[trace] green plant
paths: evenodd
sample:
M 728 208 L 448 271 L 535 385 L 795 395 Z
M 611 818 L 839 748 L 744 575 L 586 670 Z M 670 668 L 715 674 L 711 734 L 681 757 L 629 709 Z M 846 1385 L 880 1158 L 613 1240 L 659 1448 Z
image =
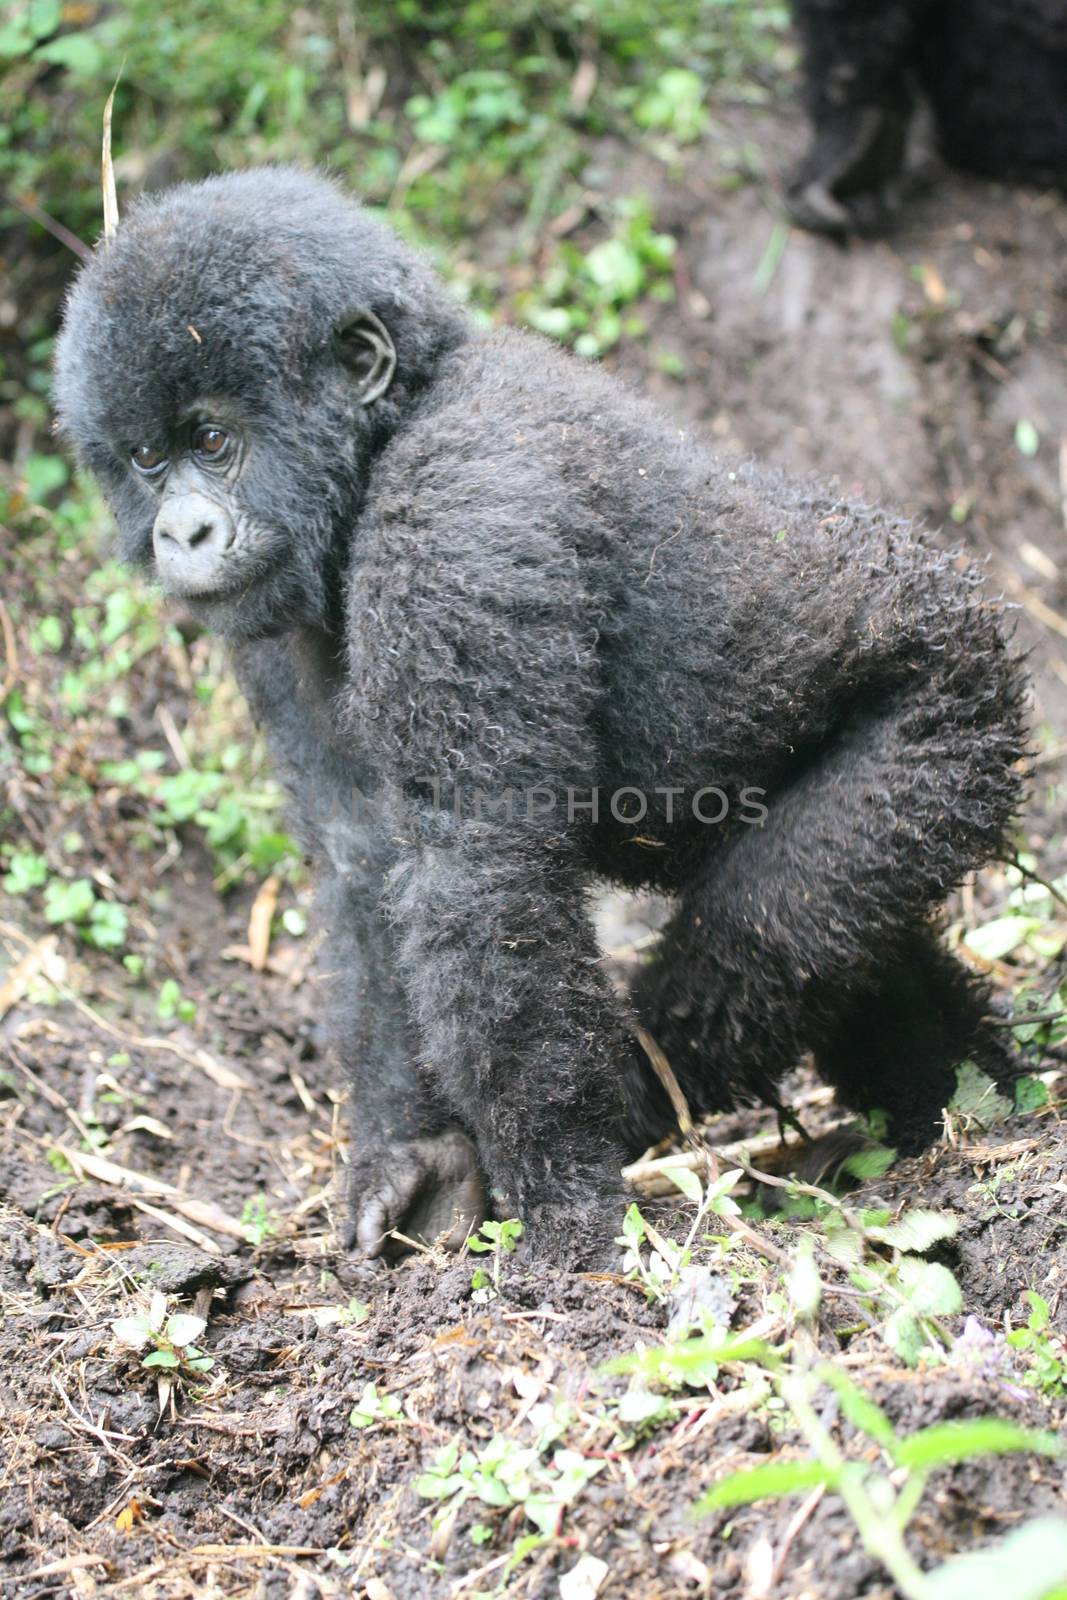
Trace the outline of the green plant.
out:
M 490 1219 L 482 1223 L 478 1231 L 467 1239 L 467 1248 L 475 1254 L 492 1254 L 492 1277 L 481 1267 L 476 1268 L 471 1279 L 472 1298 L 479 1303 L 485 1303 L 499 1295 L 501 1262 L 504 1257 L 514 1252 L 524 1230 L 522 1222 L 516 1218 L 498 1222 Z
M 183 997 L 180 986 L 175 979 L 167 979 L 161 984 L 156 1004 L 156 1014 L 162 1020 L 170 1020 L 176 1018 L 187 1023 L 194 1021 L 197 1014 L 197 1006 L 195 1001 Z
M 141 1366 L 146 1369 L 161 1369 L 181 1375 L 205 1375 L 216 1363 L 195 1344 L 206 1329 L 206 1320 L 202 1317 L 177 1312 L 168 1315 L 165 1296 L 158 1292 L 153 1295 L 148 1309 L 111 1322 L 111 1332 L 119 1344 L 136 1352 L 147 1351 L 141 1358 Z
M 663 1299 L 676 1287 L 680 1271 L 690 1263 L 693 1244 L 701 1227 L 709 1215 L 739 1216 L 740 1208 L 731 1193 L 743 1175 L 740 1169 L 731 1170 L 715 1178 L 705 1189 L 696 1174 L 684 1167 L 665 1169 L 664 1174 L 697 1209 L 684 1241 L 680 1245 L 668 1239 L 645 1218 L 636 1203 L 630 1205 L 624 1217 L 622 1234 L 614 1241 L 624 1249 L 623 1270 L 642 1285 L 649 1300 Z
M 958 1590 L 956 1562 L 950 1561 L 932 1574 L 922 1573 L 907 1548 L 903 1535 L 919 1504 L 931 1473 L 938 1467 L 972 1460 L 982 1455 L 1026 1451 L 1058 1456 L 1063 1448 L 1053 1434 L 1031 1432 L 997 1417 L 934 1424 L 906 1437 L 898 1434 L 886 1413 L 839 1368 L 823 1362 L 810 1370 L 787 1366 L 767 1352 L 760 1358 L 812 1454 L 797 1460 L 778 1460 L 722 1478 L 694 1505 L 696 1515 L 819 1487 L 840 1494 L 868 1553 L 885 1567 L 906 1600 L 946 1600 L 947 1595 L 966 1594 L 970 1600 L 1008 1600 L 1024 1591 L 1003 1587 L 1003 1572 L 995 1583 L 984 1581 L 967 1557 L 959 1558 L 973 1587 Z M 857 1459 L 848 1455 L 833 1435 L 816 1403 L 823 1387 L 831 1389 L 847 1422 L 876 1448 Z M 1054 1570 L 1044 1569 L 1045 1587 L 1025 1592 L 1045 1595 L 1053 1583 L 1067 1579 L 1067 1523 L 1059 1523 L 1049 1546 Z M 1030 1539 L 1047 1539 L 1047 1525 L 1038 1524 L 1042 1531 Z
M 923 1254 L 956 1234 L 959 1220 L 951 1214 L 920 1208 L 905 1211 L 894 1220 L 888 1212 L 875 1209 L 856 1210 L 827 1189 L 801 1183 L 789 1183 L 763 1174 L 764 1181 L 784 1187 L 793 1199 L 809 1203 L 805 1215 L 815 1226 L 803 1248 L 812 1258 L 793 1264 L 813 1301 L 802 1315 L 813 1316 L 821 1300 L 821 1281 L 814 1265 L 814 1252 L 846 1273 L 854 1290 L 858 1292 L 866 1325 L 877 1327 L 884 1341 L 903 1362 L 913 1367 L 922 1358 L 938 1361 L 953 1341 L 940 1320 L 962 1309 L 962 1296 L 953 1274 L 942 1263 L 923 1260 Z M 884 1151 L 860 1151 L 859 1160 L 869 1156 L 877 1170 Z
M 338 1308 L 337 1321 L 340 1326 L 359 1325 L 367 1321 L 370 1314 L 368 1304 L 353 1297 L 347 1304 Z
M 1067 1344 L 1051 1325 L 1051 1315 L 1048 1303 L 1036 1291 L 1026 1290 L 1026 1296 L 1031 1308 L 1026 1326 L 1012 1331 L 1006 1336 L 1008 1345 L 1029 1355 L 1031 1365 L 1026 1375 L 1026 1381 L 1046 1394 L 1061 1395 L 1067 1392 Z
M 673 67 L 662 72 L 650 87 L 638 99 L 633 110 L 634 121 L 644 129 L 664 131 L 680 144 L 694 142 L 703 131 L 709 118 L 703 104 L 704 86 L 699 74 L 688 69 Z
M 25 894 L 45 884 L 48 877 L 48 865 L 44 857 L 32 851 L 14 849 L 7 857 L 8 872 L 1 881 L 4 889 L 11 895 Z
M 44 901 L 45 920 L 51 925 L 68 924 L 75 928 L 81 938 L 100 949 L 113 950 L 121 948 L 125 942 L 128 925 L 128 916 L 123 906 L 97 898 L 90 880 L 83 878 L 68 881 L 54 878 L 45 886 Z
M 523 1556 L 538 1544 L 557 1535 L 566 1509 L 577 1499 L 590 1480 L 607 1464 L 602 1460 L 591 1460 L 569 1448 L 553 1448 L 558 1433 L 550 1428 L 548 1435 L 529 1447 L 503 1435 L 495 1435 L 485 1447 L 464 1450 L 458 1437 L 436 1454 L 428 1470 L 415 1480 L 415 1492 L 424 1498 L 440 1502 L 434 1525 L 451 1522 L 468 1500 L 475 1499 L 492 1511 L 520 1510 L 538 1531 L 538 1538 L 523 1542 Z M 477 1543 L 484 1543 L 488 1535 L 480 1523 Z
M 268 1239 L 276 1235 L 277 1231 L 276 1223 L 270 1211 L 266 1197 L 260 1194 L 248 1198 L 244 1204 L 240 1218 L 248 1243 L 258 1248 Z
M 567 242 L 561 243 L 539 286 L 519 298 L 519 308 L 525 320 L 537 330 L 568 343 L 581 355 L 595 357 L 612 348 L 624 334 L 640 335 L 644 325 L 637 316 L 625 314 L 645 294 L 661 300 L 674 298 L 673 270 L 676 242 L 671 235 L 655 231 L 648 202 L 631 198 L 618 202 L 616 219 L 611 234 L 584 253 Z
M 379 1393 L 376 1383 L 370 1382 L 364 1386 L 360 1399 L 350 1414 L 349 1420 L 352 1427 L 359 1429 L 367 1429 L 379 1423 L 404 1420 L 405 1415 L 403 1406 L 395 1397 L 387 1393 Z

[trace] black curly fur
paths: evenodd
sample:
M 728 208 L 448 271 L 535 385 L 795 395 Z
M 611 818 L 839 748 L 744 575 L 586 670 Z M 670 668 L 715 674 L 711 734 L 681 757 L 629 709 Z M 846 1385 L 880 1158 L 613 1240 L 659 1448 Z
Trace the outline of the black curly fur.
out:
M 907 129 L 918 96 L 930 103 L 940 152 L 953 165 L 992 177 L 1067 186 L 1067 9 L 1062 0 L 792 0 L 803 52 L 805 97 L 816 136 L 789 188 L 792 211 L 803 224 L 833 230 L 871 225 L 883 217 L 904 159 Z
M 541 1251 L 615 1223 L 620 1164 L 672 1120 L 603 971 L 585 903 L 595 877 L 674 892 L 679 909 L 632 1002 L 699 1109 L 767 1093 L 808 1047 L 851 1106 L 888 1109 L 905 1144 L 928 1140 L 950 1090 L 952 1065 L 971 1053 L 1004 1066 L 981 1019 L 986 993 L 936 942 L 927 919 L 955 883 L 1000 849 L 1021 793 L 1023 675 L 977 572 L 891 516 L 717 457 L 611 378 L 532 335 L 469 324 L 421 262 L 325 180 L 268 169 L 209 180 L 140 202 L 77 278 L 59 344 L 56 389 L 61 425 L 110 494 L 126 556 L 151 568 L 156 497 L 127 464 L 132 443 L 166 437 L 183 408 L 206 395 L 228 405 L 250 433 L 247 466 L 233 488 L 241 537 L 269 550 L 269 564 L 238 596 L 199 607 L 232 642 L 240 679 L 273 738 L 324 881 L 341 1050 L 352 1079 L 355 1215 L 404 1213 L 382 1171 L 408 1162 L 410 1195 L 458 1158 L 435 1159 L 433 1137 L 457 1125 L 473 1139 L 499 1214 L 524 1216 Z M 363 307 L 391 328 L 401 359 L 388 398 L 361 412 L 330 344 L 337 325 Z M 713 826 L 719 803 L 698 793 L 713 784 L 729 798 L 728 818 Z

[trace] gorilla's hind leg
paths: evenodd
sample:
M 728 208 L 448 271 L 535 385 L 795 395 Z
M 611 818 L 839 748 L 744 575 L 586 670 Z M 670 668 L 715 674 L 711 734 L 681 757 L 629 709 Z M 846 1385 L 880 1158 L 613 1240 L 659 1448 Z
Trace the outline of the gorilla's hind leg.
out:
M 925 930 L 927 918 L 955 882 L 998 849 L 1018 795 L 1017 677 L 1010 657 L 1000 656 L 993 691 L 976 692 L 962 670 L 942 676 L 936 661 L 896 696 L 855 711 L 804 760 L 795 779 L 768 797 L 767 819 L 710 849 L 683 892 L 680 908 L 634 994 L 638 1015 L 663 1048 L 695 1109 L 718 1109 L 745 1098 L 773 1099 L 776 1084 L 809 1048 L 852 1106 L 881 1107 L 898 1118 L 893 1137 L 915 1146 L 931 1139 L 953 1086 L 952 1068 L 972 1053 L 993 1061 L 1001 1047 L 994 1031 L 980 1026 L 983 992 Z

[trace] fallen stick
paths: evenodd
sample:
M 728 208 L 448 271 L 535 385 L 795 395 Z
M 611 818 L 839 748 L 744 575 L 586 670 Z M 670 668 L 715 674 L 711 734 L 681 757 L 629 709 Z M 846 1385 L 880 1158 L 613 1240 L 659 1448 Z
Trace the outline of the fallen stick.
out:
M 128 1191 L 132 1197 L 138 1194 L 156 1196 L 165 1199 L 169 1208 L 193 1223 L 247 1243 L 247 1231 L 245 1225 L 213 1204 L 189 1198 L 163 1180 L 123 1167 L 96 1153 L 74 1150 L 60 1145 L 56 1147 L 77 1175 L 91 1178 L 106 1185 Z
M 808 1146 L 797 1137 L 782 1137 L 776 1131 L 711 1147 L 724 1168 L 736 1165 L 738 1157 L 743 1156 L 752 1165 L 758 1165 L 770 1171 L 787 1170 L 801 1159 Z M 705 1152 L 698 1150 L 687 1150 L 649 1159 L 642 1159 L 622 1169 L 622 1177 L 643 1195 L 652 1198 L 678 1193 L 677 1187 L 666 1174 L 671 1169 L 683 1169 L 703 1174 L 706 1166 Z
M 139 1211 L 173 1231 L 208 1254 L 220 1254 L 220 1248 L 206 1233 L 178 1215 L 149 1203 L 130 1191 L 126 1191 L 130 1203 Z

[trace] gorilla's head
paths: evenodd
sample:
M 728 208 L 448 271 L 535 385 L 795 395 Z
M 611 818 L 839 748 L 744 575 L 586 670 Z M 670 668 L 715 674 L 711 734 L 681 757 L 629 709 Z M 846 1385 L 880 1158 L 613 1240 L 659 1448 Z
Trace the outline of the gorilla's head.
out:
M 423 261 L 325 179 L 274 167 L 214 178 L 141 199 L 80 272 L 68 300 L 56 356 L 55 395 L 60 428 L 102 485 L 117 517 L 122 557 L 148 569 L 212 629 L 238 640 L 324 620 L 336 604 L 339 565 L 376 450 L 417 402 L 442 355 L 465 337 L 466 323 Z

